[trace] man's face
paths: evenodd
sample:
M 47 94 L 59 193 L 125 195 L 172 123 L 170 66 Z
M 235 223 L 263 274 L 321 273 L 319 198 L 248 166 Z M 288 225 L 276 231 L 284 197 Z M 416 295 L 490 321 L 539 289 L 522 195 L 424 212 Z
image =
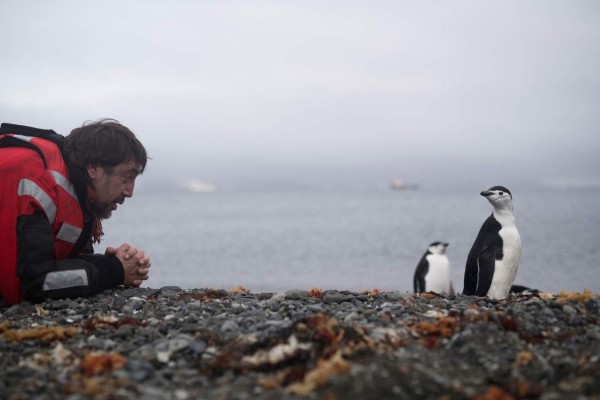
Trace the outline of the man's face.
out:
M 117 165 L 111 173 L 103 167 L 99 166 L 88 166 L 87 170 L 92 182 L 93 193 L 90 197 L 93 209 L 97 216 L 103 219 L 109 218 L 113 211 L 117 209 L 117 204 L 123 204 L 125 197 L 132 197 L 136 179 L 142 169 L 138 164 L 133 161 L 129 161 Z

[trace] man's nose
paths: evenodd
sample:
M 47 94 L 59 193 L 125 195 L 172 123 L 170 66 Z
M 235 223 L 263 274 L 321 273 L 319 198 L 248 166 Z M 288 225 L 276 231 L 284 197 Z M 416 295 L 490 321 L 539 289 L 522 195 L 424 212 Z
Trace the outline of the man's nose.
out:
M 133 196 L 134 189 L 135 183 L 132 183 L 127 185 L 126 186 L 124 190 L 123 193 L 124 196 L 129 198 Z

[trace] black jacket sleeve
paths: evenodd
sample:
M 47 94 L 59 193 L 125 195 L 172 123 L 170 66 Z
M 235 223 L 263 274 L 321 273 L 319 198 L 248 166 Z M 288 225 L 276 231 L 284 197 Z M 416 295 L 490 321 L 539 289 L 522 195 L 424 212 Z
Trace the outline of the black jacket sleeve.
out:
M 92 295 L 109 288 L 122 284 L 124 279 L 124 272 L 122 264 L 114 255 L 85 255 L 80 257 L 61 260 L 54 260 L 53 254 L 54 238 L 51 228 L 44 216 L 40 214 L 18 216 L 17 224 L 17 270 L 21 283 L 21 294 L 25 300 L 36 302 L 42 301 L 47 298 L 83 297 Z

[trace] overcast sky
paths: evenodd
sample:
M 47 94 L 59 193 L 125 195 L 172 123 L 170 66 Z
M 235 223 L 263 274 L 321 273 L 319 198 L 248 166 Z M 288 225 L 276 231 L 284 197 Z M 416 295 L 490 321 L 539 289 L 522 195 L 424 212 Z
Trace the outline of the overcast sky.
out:
M 201 179 L 229 189 L 252 182 L 297 185 L 348 184 L 386 186 L 392 179 L 402 178 L 422 184 L 501 184 L 546 183 L 600 185 L 600 7 L 599 1 L 274 1 L 0 1 L 0 118 L 7 122 L 51 128 L 64 135 L 87 120 L 112 116 L 137 133 L 152 157 L 144 181 Z

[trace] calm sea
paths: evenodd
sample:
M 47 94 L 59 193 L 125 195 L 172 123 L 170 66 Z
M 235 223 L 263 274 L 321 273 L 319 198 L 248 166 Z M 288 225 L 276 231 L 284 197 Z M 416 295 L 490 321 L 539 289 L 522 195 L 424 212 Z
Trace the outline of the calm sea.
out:
M 185 288 L 230 288 L 242 286 L 255 292 L 318 288 L 361 291 L 367 289 L 411 291 L 414 268 L 428 245 L 434 241 L 447 241 L 452 280 L 456 291 L 462 291 L 466 257 L 482 223 L 492 211 L 491 205 L 478 193 L 425 190 L 358 192 L 286 192 L 197 194 L 178 191 L 157 192 L 145 190 L 126 202 L 105 224 L 104 242 L 96 249 L 102 253 L 106 246 L 128 242 L 145 250 L 152 258 L 151 278 L 142 286 L 156 287 L 175 285 Z M 582 291 L 585 287 L 600 294 L 600 190 L 531 190 L 513 191 L 516 222 L 522 238 L 522 259 L 515 283 L 555 293 L 561 290 Z

